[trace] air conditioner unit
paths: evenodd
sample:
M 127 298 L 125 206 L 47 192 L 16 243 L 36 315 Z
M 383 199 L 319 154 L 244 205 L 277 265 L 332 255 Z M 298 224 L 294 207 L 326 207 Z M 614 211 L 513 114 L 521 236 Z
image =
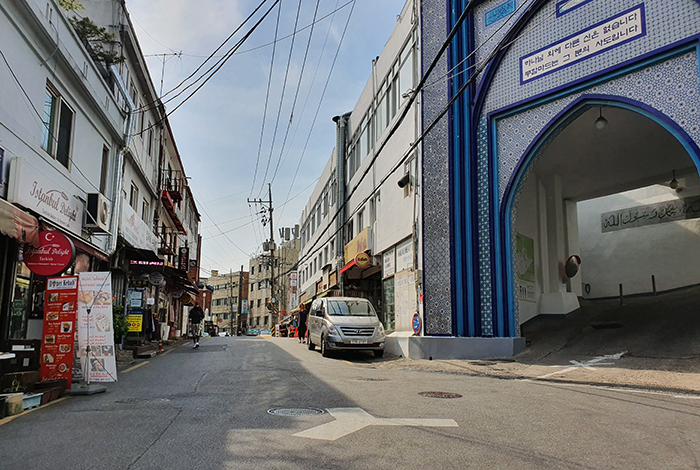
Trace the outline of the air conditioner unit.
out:
M 108 232 L 111 212 L 111 202 L 106 197 L 99 193 L 89 193 L 87 196 L 87 212 L 86 216 L 85 227 L 100 231 Z

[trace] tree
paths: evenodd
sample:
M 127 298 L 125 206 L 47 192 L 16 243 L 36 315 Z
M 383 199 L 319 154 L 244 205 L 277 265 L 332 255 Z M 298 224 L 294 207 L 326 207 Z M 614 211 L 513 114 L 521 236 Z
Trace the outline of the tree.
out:
M 76 33 L 94 61 L 103 63 L 106 67 L 123 62 L 126 59 L 118 53 L 111 50 L 113 45 L 119 44 L 114 35 L 108 32 L 106 28 L 98 26 L 92 22 L 89 18 L 85 17 L 80 19 L 74 18 L 69 19 Z

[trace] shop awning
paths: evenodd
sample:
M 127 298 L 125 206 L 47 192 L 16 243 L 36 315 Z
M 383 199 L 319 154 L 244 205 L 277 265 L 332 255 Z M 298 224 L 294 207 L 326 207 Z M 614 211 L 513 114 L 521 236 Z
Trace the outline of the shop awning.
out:
M 356 261 L 352 260 L 344 266 L 340 271 L 341 274 L 348 270 L 357 264 L 354 262 Z
M 39 227 L 38 220 L 31 215 L 21 210 L 12 204 L 0 198 L 0 232 L 8 236 L 12 237 L 36 247 L 40 245 L 38 233 L 39 233 Z
M 59 226 L 57 226 L 41 218 L 42 230 L 52 230 L 60 232 L 72 241 L 76 249 L 103 261 L 109 261 L 109 255 L 96 246 L 88 242 L 82 238 L 70 232 Z
M 129 260 L 148 261 L 163 261 L 151 250 L 134 248 L 130 247 L 126 247 L 125 250 L 126 255 Z
M 184 291 L 195 295 L 199 294 L 199 290 L 197 287 L 189 278 L 186 271 L 181 270 L 168 266 L 164 266 L 164 273 L 168 278 L 168 282 L 172 284 L 175 287 L 180 288 Z
M 303 302 L 304 305 L 308 305 L 315 299 L 313 298 L 310 299 Z

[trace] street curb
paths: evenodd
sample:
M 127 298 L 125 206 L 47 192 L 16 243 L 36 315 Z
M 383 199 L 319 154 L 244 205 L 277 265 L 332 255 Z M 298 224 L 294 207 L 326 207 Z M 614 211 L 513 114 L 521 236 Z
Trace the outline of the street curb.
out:
M 531 377 L 523 375 L 505 374 L 503 375 L 491 374 L 483 372 L 470 372 L 452 371 L 432 369 L 425 369 L 407 368 L 403 370 L 425 372 L 430 372 L 477 377 L 485 377 L 506 380 L 517 380 L 537 382 L 565 384 L 580 385 L 586 385 L 594 387 L 599 387 L 621 389 L 635 390 L 665 393 L 670 393 L 695 396 L 700 396 L 700 390 L 668 387 L 662 387 L 649 385 L 610 383 L 594 381 L 571 380 L 552 378 L 545 378 Z

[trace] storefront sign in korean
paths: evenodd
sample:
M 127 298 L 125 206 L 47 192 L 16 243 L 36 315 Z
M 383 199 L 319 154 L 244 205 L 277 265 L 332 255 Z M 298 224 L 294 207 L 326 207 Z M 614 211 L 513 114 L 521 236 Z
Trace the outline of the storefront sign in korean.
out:
M 86 363 L 90 382 L 109 382 L 117 380 L 112 309 L 111 272 L 84 272 L 79 274 L 78 311 L 79 355 L 82 361 L 84 371 Z M 88 342 L 90 346 L 90 353 L 88 358 L 86 353 Z
M 45 294 L 40 373 L 41 380 L 67 379 L 69 389 L 70 387 L 72 375 L 73 354 L 78 294 L 78 277 L 75 276 L 48 278 Z
M 382 257 L 383 261 L 383 277 L 385 278 L 391 276 L 395 274 L 395 248 L 392 248 L 384 252 Z
M 21 158 L 13 157 L 11 163 L 8 197 L 8 201 L 17 203 L 40 214 L 61 227 L 81 236 L 84 204 L 67 189 L 57 184 L 53 179 L 48 177 Z
M 395 271 L 397 272 L 401 271 L 405 269 L 414 269 L 413 243 L 413 239 L 408 239 L 403 242 L 398 244 L 396 247 L 396 264 Z
M 28 246 L 23 253 L 23 260 L 26 266 L 34 273 L 43 276 L 53 276 L 62 273 L 72 265 L 75 259 L 76 250 L 71 240 L 59 232 L 55 231 L 44 231 L 39 233 L 40 247 Z
M 614 17 L 597 24 L 536 52 L 520 58 L 521 84 L 543 76 L 570 65 L 631 41 L 638 39 L 646 35 L 645 9 L 643 3 Z
M 136 311 L 131 311 L 130 314 L 126 315 L 126 320 L 128 327 L 128 332 L 141 332 L 142 330 L 143 318 L 143 314 Z
M 347 244 L 345 245 L 344 254 L 345 264 L 346 264 L 354 260 L 355 256 L 359 253 L 367 251 L 369 244 L 369 227 L 367 227 L 354 238 Z

